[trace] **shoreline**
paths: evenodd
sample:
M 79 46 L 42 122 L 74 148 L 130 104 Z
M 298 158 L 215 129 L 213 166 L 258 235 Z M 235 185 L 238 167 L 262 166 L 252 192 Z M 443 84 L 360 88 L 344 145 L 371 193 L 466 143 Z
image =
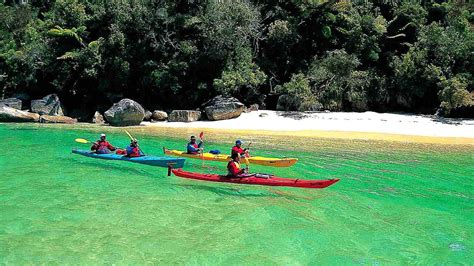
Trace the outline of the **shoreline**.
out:
M 172 122 L 142 122 L 142 126 L 151 129 L 167 128 L 172 129 L 195 129 L 226 133 L 269 135 L 343 139 L 378 140 L 405 142 L 448 144 L 469 144 L 474 145 L 474 119 L 437 119 L 433 117 L 407 114 L 401 114 L 366 112 L 362 113 L 331 112 L 327 113 L 315 112 L 311 113 L 291 112 L 285 112 L 261 110 L 248 113 L 243 113 L 238 118 L 218 121 Z
M 186 137 L 203 131 L 214 134 L 214 138 L 225 140 L 229 138 L 258 136 L 263 137 L 268 136 L 343 140 L 372 141 L 387 141 L 405 143 L 458 145 L 474 146 L 474 119 L 445 119 L 439 120 L 432 116 L 425 116 L 406 114 L 378 113 L 371 112 L 357 113 L 350 113 L 338 112 L 328 113 L 314 112 L 310 113 L 270 111 L 263 110 L 247 113 L 243 113 L 239 118 L 217 121 L 173 122 L 142 122 L 139 126 L 119 127 L 112 127 L 107 124 L 79 123 L 74 124 L 44 123 L 25 123 L 39 127 L 49 127 L 65 129 L 90 130 L 98 132 L 118 132 L 127 129 L 134 134 L 180 136 Z M 259 116 L 264 113 L 268 115 L 264 117 Z

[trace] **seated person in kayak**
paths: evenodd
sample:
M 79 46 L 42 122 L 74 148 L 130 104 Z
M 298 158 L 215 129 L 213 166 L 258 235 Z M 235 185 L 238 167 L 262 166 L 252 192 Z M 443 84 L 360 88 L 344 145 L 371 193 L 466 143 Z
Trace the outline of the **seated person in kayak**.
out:
M 201 140 L 198 145 L 196 142 L 196 138 L 195 136 L 191 136 L 190 141 L 187 145 L 187 153 L 190 154 L 199 154 L 202 150 L 201 146 L 202 146 L 203 143 L 202 140 Z
M 137 157 L 144 156 L 143 152 L 139 149 L 137 140 L 132 140 L 130 144 L 126 149 L 126 156 L 129 157 Z
M 237 153 L 232 153 L 231 158 L 232 158 L 229 162 L 227 166 L 227 168 L 228 172 L 227 177 L 238 177 L 241 175 L 246 173 L 247 171 L 247 169 L 241 169 L 240 166 L 240 155 Z
M 107 154 L 111 152 L 116 150 L 116 148 L 109 143 L 106 139 L 106 135 L 105 134 L 101 134 L 99 140 L 93 143 L 91 150 L 97 153 L 98 154 Z
M 232 147 L 231 154 L 231 156 L 235 153 L 242 157 L 248 157 L 248 150 L 247 148 L 243 149 L 242 150 L 241 146 L 243 142 L 241 140 L 237 140 L 234 147 Z

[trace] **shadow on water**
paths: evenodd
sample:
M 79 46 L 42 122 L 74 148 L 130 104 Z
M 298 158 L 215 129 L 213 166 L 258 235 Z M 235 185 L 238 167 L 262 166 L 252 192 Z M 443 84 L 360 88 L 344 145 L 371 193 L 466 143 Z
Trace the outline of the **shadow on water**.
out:
M 10 128 L 10 130 L 15 131 L 37 131 L 41 129 L 36 128 Z
M 153 166 L 144 166 L 151 169 L 142 169 L 124 165 L 116 165 L 109 163 L 105 160 L 94 162 L 96 161 L 85 162 L 78 159 L 72 158 L 64 158 L 63 160 L 88 167 L 100 168 L 101 170 L 108 171 L 112 170 L 115 171 L 125 172 L 128 174 L 136 174 L 142 176 L 163 179 L 167 172 L 167 169 L 162 167 L 153 167 L 157 169 L 152 168 Z M 159 175 L 163 172 L 163 176 Z M 124 162 L 127 163 L 129 162 Z
M 203 185 L 185 184 L 179 184 L 175 186 L 184 188 L 188 188 L 210 192 L 222 196 L 235 196 L 245 198 L 245 197 L 254 198 L 282 198 L 293 201 L 306 201 L 316 199 L 312 197 L 301 196 L 297 196 L 293 195 L 288 192 L 284 192 L 273 189 L 267 190 L 263 187 L 261 192 L 252 192 L 248 190 L 239 188 L 229 188 L 215 187 Z M 258 187 L 254 187 L 253 189 L 258 189 Z

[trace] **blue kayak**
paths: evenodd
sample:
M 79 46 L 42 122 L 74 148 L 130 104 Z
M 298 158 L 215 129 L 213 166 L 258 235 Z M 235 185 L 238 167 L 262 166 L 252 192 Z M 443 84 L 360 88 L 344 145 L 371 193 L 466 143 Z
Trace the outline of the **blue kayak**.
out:
M 125 161 L 143 164 L 154 166 L 167 167 L 171 166 L 173 168 L 183 168 L 185 159 L 181 158 L 163 157 L 148 156 L 134 157 L 128 157 L 123 155 L 115 154 L 98 154 L 94 152 L 83 150 L 73 149 L 72 152 L 73 153 L 81 155 L 88 157 L 109 160 L 116 160 Z

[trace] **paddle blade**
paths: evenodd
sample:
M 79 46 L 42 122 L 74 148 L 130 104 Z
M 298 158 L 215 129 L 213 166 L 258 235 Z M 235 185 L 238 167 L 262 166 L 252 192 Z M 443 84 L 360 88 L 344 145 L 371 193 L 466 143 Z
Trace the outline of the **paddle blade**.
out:
M 86 144 L 91 142 L 85 139 L 79 138 L 78 138 L 74 140 L 77 141 L 75 142 Z
M 199 135 L 200 139 L 203 139 L 204 135 L 203 131 L 202 133 L 201 131 Z

